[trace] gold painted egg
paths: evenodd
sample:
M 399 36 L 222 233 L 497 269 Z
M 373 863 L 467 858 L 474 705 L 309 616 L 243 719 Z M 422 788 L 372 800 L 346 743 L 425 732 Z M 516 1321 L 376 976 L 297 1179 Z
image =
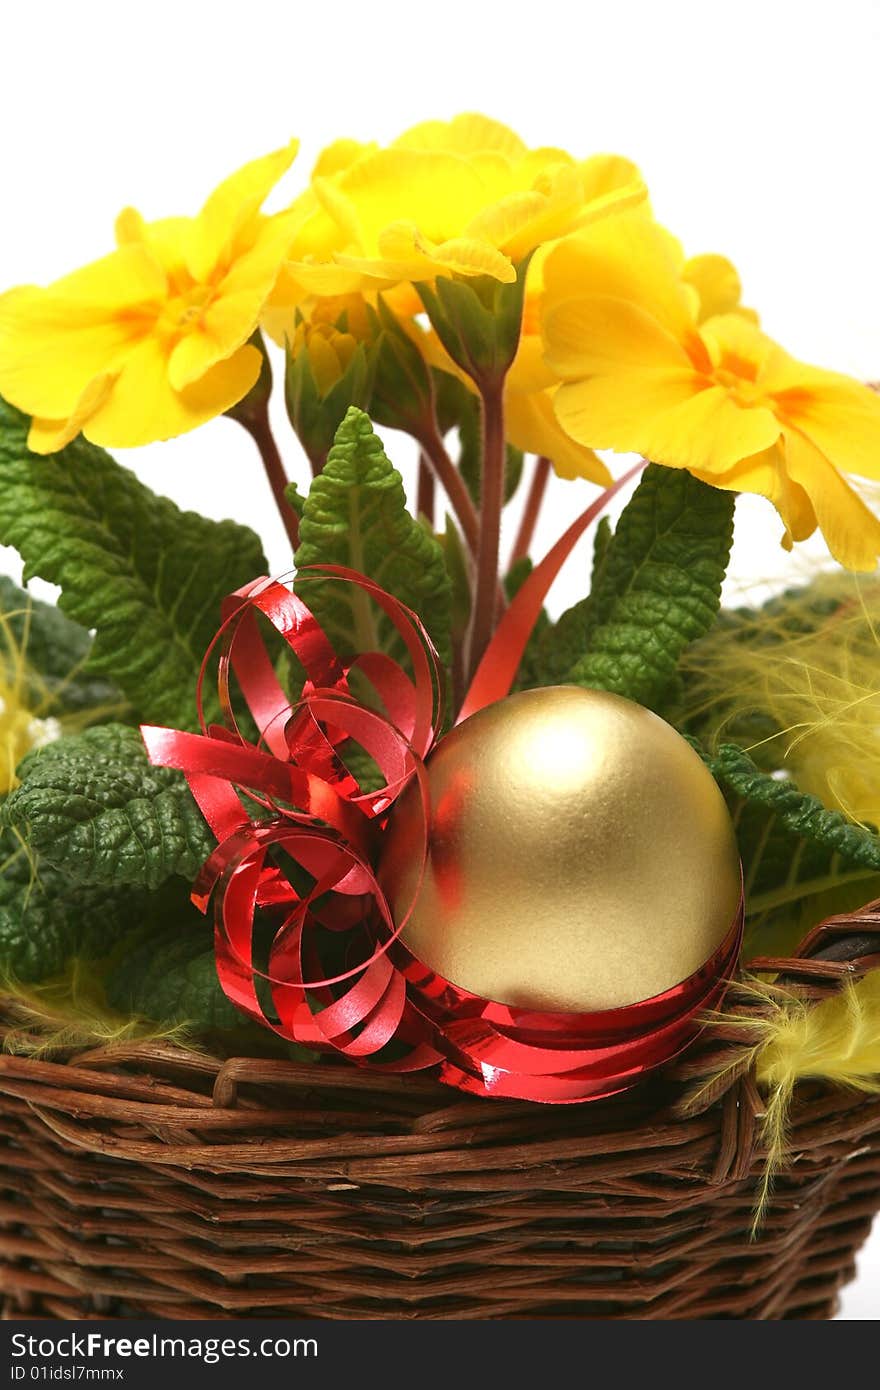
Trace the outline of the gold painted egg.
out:
M 722 794 L 701 759 L 669 724 L 645 709 L 618 696 L 571 686 L 557 686 L 516 693 L 463 721 L 439 743 L 427 762 L 430 791 L 429 852 L 423 882 L 402 939 L 416 957 L 453 983 L 481 997 L 521 1007 L 582 1012 L 620 1007 L 657 995 L 688 977 L 715 953 L 733 922 L 740 895 L 740 869 L 733 827 Z M 411 902 L 418 878 L 421 826 L 418 789 L 412 785 L 393 811 L 379 874 L 397 921 Z

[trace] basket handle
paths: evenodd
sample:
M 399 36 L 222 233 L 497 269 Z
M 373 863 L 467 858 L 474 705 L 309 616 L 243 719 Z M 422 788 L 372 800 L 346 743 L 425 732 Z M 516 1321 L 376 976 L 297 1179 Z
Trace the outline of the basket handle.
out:
M 848 979 L 860 978 L 869 971 L 880 966 L 880 898 L 855 911 L 831 917 L 811 930 L 801 943 L 793 957 L 759 957 L 748 961 L 748 969 L 756 973 L 771 972 L 779 976 L 779 983 L 805 986 L 823 996 Z
M 702 1112 L 713 1102 L 723 1102 L 726 1141 L 722 1144 L 713 1181 L 723 1181 L 732 1173 L 746 1172 L 756 1133 L 756 1119 L 762 1109 L 749 1069 L 753 1037 L 743 1025 L 756 1015 L 756 999 L 738 994 L 734 985 L 732 1007 L 739 1020 L 734 1026 L 723 1025 L 706 1032 L 700 1045 L 670 1070 L 669 1078 L 685 1085 L 684 1093 L 673 1107 L 674 1114 L 689 1115 Z M 799 998 L 816 1004 L 838 992 L 848 980 L 858 980 L 869 971 L 880 967 L 880 898 L 851 913 L 831 917 L 811 930 L 791 957 L 757 957 L 745 963 L 749 973 L 773 973 L 778 984 L 792 988 Z

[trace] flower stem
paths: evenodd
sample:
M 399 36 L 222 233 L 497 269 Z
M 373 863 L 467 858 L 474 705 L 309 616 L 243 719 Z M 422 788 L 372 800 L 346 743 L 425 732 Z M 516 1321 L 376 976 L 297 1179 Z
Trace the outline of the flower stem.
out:
M 463 479 L 445 447 L 435 421 L 427 418 L 410 430 L 446 493 L 471 553 L 476 554 L 479 541 L 479 521 L 476 509 Z
M 267 408 L 247 414 L 247 418 L 239 417 L 239 421 L 252 437 L 260 454 L 279 514 L 292 549 L 296 550 L 299 544 L 299 524 L 297 516 L 286 497 L 285 490 L 289 481 L 270 425 Z
M 435 476 L 430 463 L 422 450 L 419 458 L 417 492 L 417 515 L 424 518 L 433 530 L 435 522 Z
M 498 607 L 498 583 L 501 517 L 504 500 L 505 466 L 506 459 L 504 421 L 504 383 L 503 378 L 481 382 L 483 455 L 476 586 L 468 657 L 469 673 L 472 678 L 491 637 Z
M 551 470 L 550 460 L 544 456 L 540 456 L 536 460 L 528 493 L 519 528 L 510 558 L 511 567 L 530 553 L 536 524 Z

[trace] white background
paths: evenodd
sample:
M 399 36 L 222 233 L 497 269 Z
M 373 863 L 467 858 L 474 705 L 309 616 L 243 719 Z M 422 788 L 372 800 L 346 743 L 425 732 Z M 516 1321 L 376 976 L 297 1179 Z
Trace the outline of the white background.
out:
M 211 186 L 242 162 L 299 135 L 304 147 L 286 189 L 297 190 L 320 146 L 341 134 L 385 141 L 416 120 L 479 108 L 514 125 L 530 144 L 559 144 L 579 154 L 610 150 L 631 156 L 644 169 L 657 215 L 682 238 L 688 251 L 721 250 L 738 263 L 749 303 L 759 308 L 767 330 L 799 357 L 867 378 L 880 377 L 880 270 L 878 266 L 878 192 L 880 5 L 868 0 L 743 0 L 721 6 L 690 0 L 579 0 L 448 0 L 428 6 L 394 0 L 300 2 L 159 0 L 144 4 L 33 2 L 5 9 L 0 112 L 4 212 L 0 224 L 0 287 L 27 281 L 44 282 L 110 249 L 115 213 L 131 201 L 149 217 L 196 210 Z M 273 569 L 287 569 L 289 557 L 249 440 L 225 419 L 186 438 L 123 456 L 145 481 L 184 505 L 247 522 L 263 532 Z M 730 587 L 791 575 L 790 563 L 778 548 L 779 526 L 770 506 L 750 498 L 738 507 L 738 534 Z M 880 1319 L 880 1238 L 876 1233 L 842 1311 L 850 1319 Z M 545 547 L 592 494 L 588 485 L 559 483 L 543 517 L 537 544 Z M 587 552 L 572 563 L 552 605 L 557 609 L 581 593 Z M 292 471 L 304 483 L 307 475 L 289 438 L 282 440 Z M 818 563 L 824 548 L 816 541 L 802 548 L 801 565 Z M 410 479 L 409 453 L 392 439 L 394 456 Z M 0 550 L 0 568 L 18 573 L 16 555 Z

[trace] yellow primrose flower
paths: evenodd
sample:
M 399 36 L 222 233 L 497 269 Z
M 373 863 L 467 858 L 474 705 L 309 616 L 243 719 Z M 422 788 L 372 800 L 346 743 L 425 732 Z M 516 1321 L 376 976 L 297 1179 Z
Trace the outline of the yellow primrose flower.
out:
M 859 382 L 797 362 L 739 313 L 720 314 L 700 322 L 698 297 L 683 276 L 669 236 L 642 216 L 623 214 L 611 224 L 599 224 L 553 248 L 546 261 L 543 332 L 548 363 L 563 381 L 553 401 L 558 420 L 584 446 L 639 453 L 663 465 L 684 468 L 717 488 L 762 494 L 773 502 L 784 521 L 786 547 L 820 528 L 835 559 L 852 570 L 872 570 L 880 553 L 880 522 L 843 476 L 847 473 L 880 478 L 880 398 Z
M 45 288 L 25 285 L 0 296 L 0 393 L 34 418 L 28 444 L 38 453 L 52 453 L 81 431 L 94 443 L 117 447 L 135 446 L 180 434 L 224 412 L 244 397 L 259 376 L 262 355 L 248 342 L 277 278 L 295 227 L 290 214 L 262 215 L 261 204 L 295 157 L 296 142 L 242 167 L 212 193 L 197 216 L 169 218 L 147 224 L 134 209 L 126 209 L 117 220 L 117 250 Z
M 554 398 L 561 381 L 545 361 L 541 336 L 541 308 L 543 293 L 543 267 L 549 248 L 541 247 L 530 264 L 526 285 L 521 333 L 517 354 L 506 376 L 504 402 L 506 438 L 518 450 L 549 458 L 557 474 L 566 479 L 581 477 L 604 485 L 611 481 L 607 468 L 594 452 L 571 437 L 560 425 L 554 410 Z M 598 155 L 584 161 L 579 168 L 585 197 L 592 203 L 642 184 L 639 171 L 631 161 L 619 156 Z M 458 369 L 443 349 L 436 334 L 419 334 L 419 340 L 434 366 L 458 376 L 470 389 L 474 389 L 471 379 Z
M 299 222 L 287 266 L 288 278 L 304 292 L 325 295 L 431 280 L 439 275 L 490 276 L 503 283 L 514 283 L 517 263 L 538 247 L 623 207 L 642 202 L 647 194 L 639 179 L 596 192 L 592 167 L 555 148 L 529 149 L 512 130 L 484 116 L 465 114 L 448 122 L 430 121 L 412 128 L 383 150 L 342 142 L 323 155 L 309 189 L 292 209 Z

